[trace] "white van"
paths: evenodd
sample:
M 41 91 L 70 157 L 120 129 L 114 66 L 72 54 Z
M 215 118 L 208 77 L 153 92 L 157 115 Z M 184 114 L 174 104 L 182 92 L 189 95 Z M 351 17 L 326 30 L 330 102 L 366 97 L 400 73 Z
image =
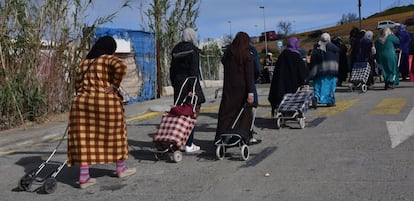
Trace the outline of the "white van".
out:
M 391 29 L 399 26 L 402 24 L 394 22 L 390 20 L 385 20 L 383 21 L 379 21 L 377 25 L 377 29 L 382 29 L 386 27 L 390 28 Z

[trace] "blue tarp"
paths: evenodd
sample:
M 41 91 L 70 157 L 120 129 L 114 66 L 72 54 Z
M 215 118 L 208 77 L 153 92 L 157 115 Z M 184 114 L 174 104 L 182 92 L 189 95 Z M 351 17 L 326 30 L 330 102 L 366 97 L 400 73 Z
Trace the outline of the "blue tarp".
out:
M 153 99 L 156 97 L 156 76 L 155 43 L 155 35 L 156 34 L 142 31 L 131 30 L 125 29 L 103 28 L 97 28 L 95 34 L 95 40 L 103 36 L 108 35 L 119 39 L 123 39 L 127 41 L 130 41 L 133 54 L 134 54 L 136 64 L 138 72 L 141 72 L 143 81 L 143 86 L 138 93 L 138 97 L 132 97 L 128 100 L 128 104 L 141 101 Z

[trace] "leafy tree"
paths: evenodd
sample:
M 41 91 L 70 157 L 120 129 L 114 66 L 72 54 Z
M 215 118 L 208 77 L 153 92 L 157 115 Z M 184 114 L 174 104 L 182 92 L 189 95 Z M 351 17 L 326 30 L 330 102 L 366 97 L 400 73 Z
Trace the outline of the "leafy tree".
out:
M 204 76 L 205 76 L 204 79 L 217 80 L 219 79 L 219 67 L 221 62 L 222 50 L 217 41 L 210 40 L 212 41 L 206 41 L 204 46 L 203 46 L 201 50 L 200 61 L 201 70 Z
M 168 86 L 170 82 L 169 77 L 169 64 L 171 59 L 170 57 L 172 49 L 180 40 L 180 34 L 185 28 L 190 27 L 197 31 L 195 21 L 199 14 L 199 10 L 200 0 L 153 0 L 148 9 L 144 13 L 148 20 L 147 23 L 149 31 L 154 32 L 156 36 L 158 58 L 160 59 L 157 69 L 158 69 L 158 78 L 159 80 L 158 85 L 164 86 Z

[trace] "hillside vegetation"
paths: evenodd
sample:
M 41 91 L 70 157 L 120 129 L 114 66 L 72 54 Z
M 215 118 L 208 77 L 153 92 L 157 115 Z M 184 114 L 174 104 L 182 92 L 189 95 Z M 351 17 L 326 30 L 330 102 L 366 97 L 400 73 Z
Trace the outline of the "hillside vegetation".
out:
M 361 25 L 361 29 L 370 30 L 374 32 L 374 40 L 378 37 L 377 22 L 384 20 L 390 20 L 404 24 L 403 23 L 409 18 L 414 17 L 414 5 L 409 5 L 411 6 L 397 7 L 393 8 L 383 12 L 375 14 L 369 17 L 362 20 Z M 331 39 L 334 36 L 340 36 L 347 45 L 350 31 L 354 26 L 359 28 L 360 24 L 359 21 L 357 22 L 329 27 L 321 29 L 322 32 L 327 32 L 331 35 Z M 318 41 L 319 37 L 313 38 L 309 37 L 309 35 L 318 30 L 312 30 L 312 31 L 294 34 L 288 37 L 295 36 L 299 38 L 301 42 L 301 48 L 307 51 L 312 48 L 314 44 Z M 279 53 L 276 47 L 276 41 L 268 41 L 268 50 L 276 55 Z M 259 52 L 264 52 L 264 42 L 255 44 L 255 46 Z M 407 31 L 414 31 L 414 26 L 409 26 Z M 284 42 L 285 45 L 286 38 Z

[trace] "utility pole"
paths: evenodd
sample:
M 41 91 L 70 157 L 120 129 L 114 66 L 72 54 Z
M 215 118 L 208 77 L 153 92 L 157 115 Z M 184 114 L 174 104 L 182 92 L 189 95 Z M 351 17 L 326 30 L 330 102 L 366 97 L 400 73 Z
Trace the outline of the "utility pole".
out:
M 263 15 L 264 29 L 264 33 L 265 45 L 266 57 L 268 53 L 267 42 L 267 35 L 266 30 L 265 15 L 264 6 L 260 6 L 259 8 L 263 9 Z

